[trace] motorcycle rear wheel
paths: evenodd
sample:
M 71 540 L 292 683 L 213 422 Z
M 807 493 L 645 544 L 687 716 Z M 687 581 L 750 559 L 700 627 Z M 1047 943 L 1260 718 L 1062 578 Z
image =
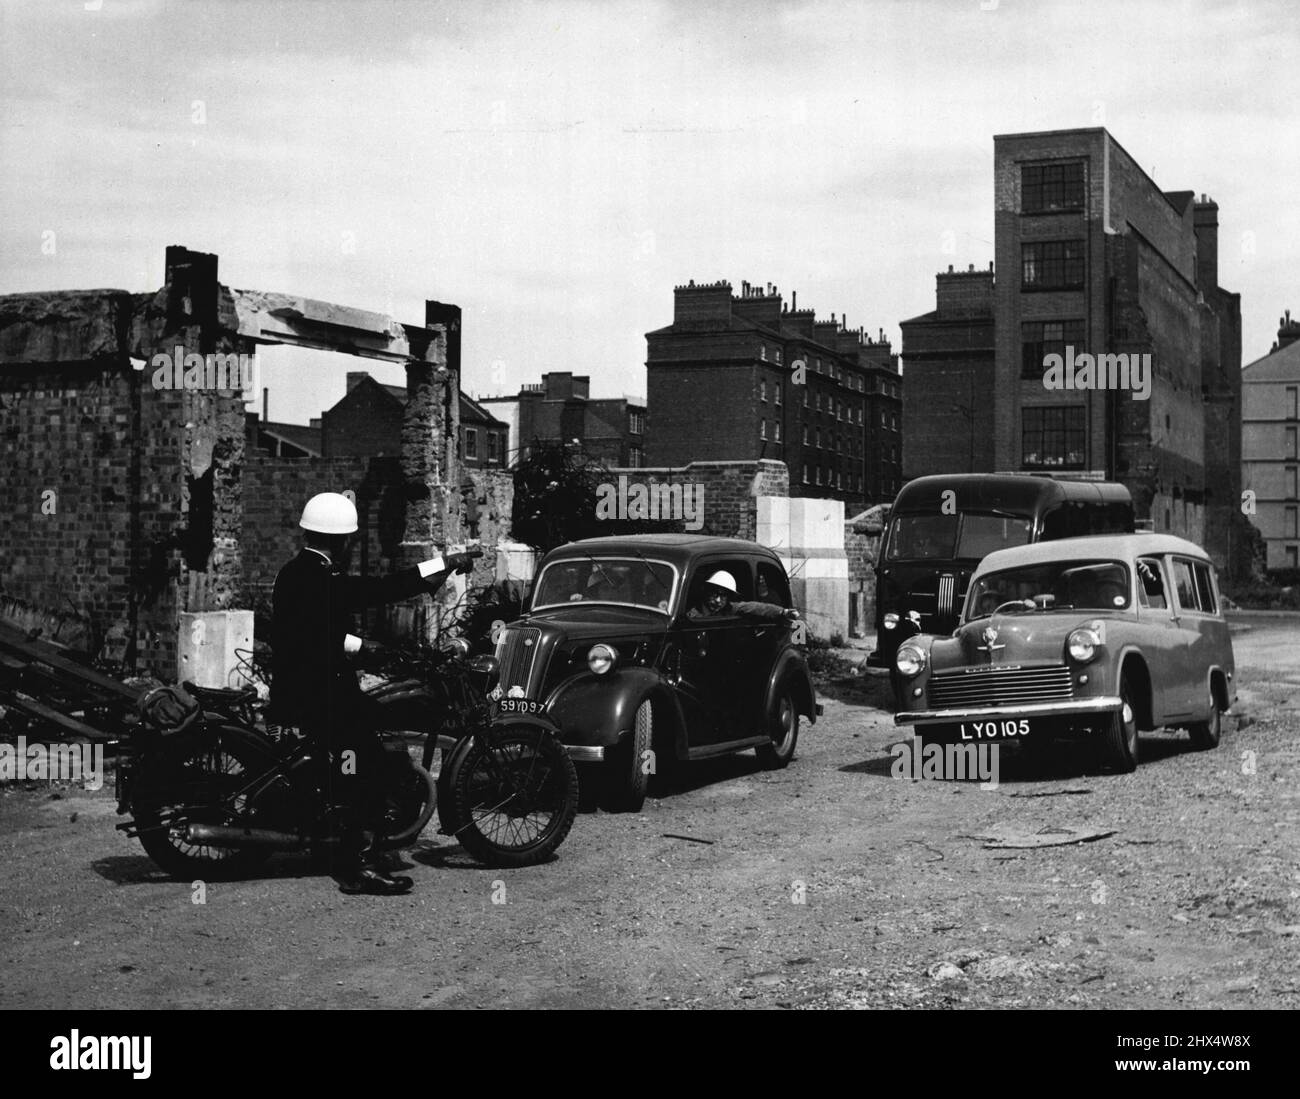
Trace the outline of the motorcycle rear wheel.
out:
M 577 812 L 579 790 L 576 769 L 560 741 L 547 728 L 520 723 L 472 737 L 467 744 L 458 746 L 449 759 L 450 814 L 456 837 L 469 854 L 491 867 L 513 868 L 534 865 L 549 858 L 569 833 Z
M 199 748 L 180 760 L 170 761 L 141 776 L 138 793 L 133 799 L 132 813 L 142 847 L 154 862 L 171 876 L 183 880 L 215 880 L 239 876 L 255 868 L 268 858 L 272 850 L 264 847 L 221 847 L 190 843 L 184 839 L 184 823 L 235 824 L 248 803 L 244 794 L 230 807 L 221 804 L 267 764 L 243 738 L 221 735 L 209 745 Z M 161 824 L 163 817 L 178 813 L 183 819 L 179 826 Z

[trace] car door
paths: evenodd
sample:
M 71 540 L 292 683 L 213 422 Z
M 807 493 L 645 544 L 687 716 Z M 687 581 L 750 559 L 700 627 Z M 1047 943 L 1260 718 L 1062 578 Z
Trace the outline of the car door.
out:
M 1181 640 L 1174 619 L 1172 583 L 1167 561 L 1161 556 L 1147 555 L 1138 558 L 1136 564 L 1138 600 L 1139 644 L 1150 674 L 1153 712 L 1157 724 L 1162 724 L 1164 715 L 1176 710 L 1179 704 L 1179 693 L 1173 682 L 1181 673 L 1179 669 Z
M 1205 709 L 1202 696 L 1205 692 L 1208 642 L 1202 631 L 1203 617 L 1196 585 L 1193 560 L 1173 554 L 1168 560 L 1173 583 L 1173 620 L 1176 637 L 1177 666 L 1171 678 L 1171 692 L 1174 698 L 1168 718 L 1180 720 L 1195 716 Z
M 696 562 L 686 577 L 686 596 L 673 629 L 683 703 L 704 719 L 691 729 L 688 739 L 692 746 L 719 743 L 749 735 L 744 707 L 747 695 L 743 681 L 747 653 L 754 636 L 753 623 L 732 611 L 715 615 L 691 616 L 691 609 L 700 607 L 706 582 L 718 571 L 730 573 L 737 586 L 736 602 L 753 599 L 753 569 L 748 559 L 731 557 L 709 557 Z
M 769 675 L 779 656 L 791 642 L 791 624 L 785 621 L 757 620 L 752 623 L 752 638 L 748 651 L 743 655 L 747 718 L 756 730 L 762 727 L 766 717 L 763 712 Z M 788 580 L 780 563 L 761 558 L 755 560 L 755 600 L 786 608 L 793 606 Z

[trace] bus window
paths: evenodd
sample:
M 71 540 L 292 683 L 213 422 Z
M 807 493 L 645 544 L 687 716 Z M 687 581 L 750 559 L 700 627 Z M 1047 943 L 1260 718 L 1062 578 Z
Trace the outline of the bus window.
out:
M 925 514 L 921 515 L 901 515 L 893 520 L 887 557 L 892 560 L 907 559 L 952 559 L 959 516 L 943 514 Z
M 1032 519 L 973 514 L 964 514 L 960 538 L 955 557 L 965 559 L 980 559 L 995 550 L 1028 544 L 1032 533 Z

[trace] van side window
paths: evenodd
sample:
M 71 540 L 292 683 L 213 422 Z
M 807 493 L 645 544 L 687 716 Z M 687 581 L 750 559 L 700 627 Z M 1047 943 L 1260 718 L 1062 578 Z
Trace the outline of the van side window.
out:
M 1191 561 L 1176 557 L 1172 562 L 1175 586 L 1179 609 L 1194 612 L 1200 609 L 1197 596 Z
M 1139 593 L 1142 605 L 1154 609 L 1167 609 L 1167 603 L 1160 564 L 1157 558 L 1144 557 L 1138 559 L 1137 569 L 1140 582 Z
M 1201 562 L 1196 562 L 1193 566 L 1195 580 L 1200 608 L 1206 614 L 1217 614 L 1218 610 L 1214 587 L 1211 577 L 1211 568 L 1208 564 Z

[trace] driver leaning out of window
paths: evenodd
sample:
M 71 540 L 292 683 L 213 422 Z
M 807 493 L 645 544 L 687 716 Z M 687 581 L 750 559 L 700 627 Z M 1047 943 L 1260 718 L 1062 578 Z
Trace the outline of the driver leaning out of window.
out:
M 696 600 L 686 615 L 693 620 L 735 614 L 752 618 L 777 621 L 790 621 L 799 618 L 797 610 L 759 601 L 741 601 L 734 598 L 739 592 L 733 575 L 725 570 L 718 570 L 711 575 L 698 592 Z

